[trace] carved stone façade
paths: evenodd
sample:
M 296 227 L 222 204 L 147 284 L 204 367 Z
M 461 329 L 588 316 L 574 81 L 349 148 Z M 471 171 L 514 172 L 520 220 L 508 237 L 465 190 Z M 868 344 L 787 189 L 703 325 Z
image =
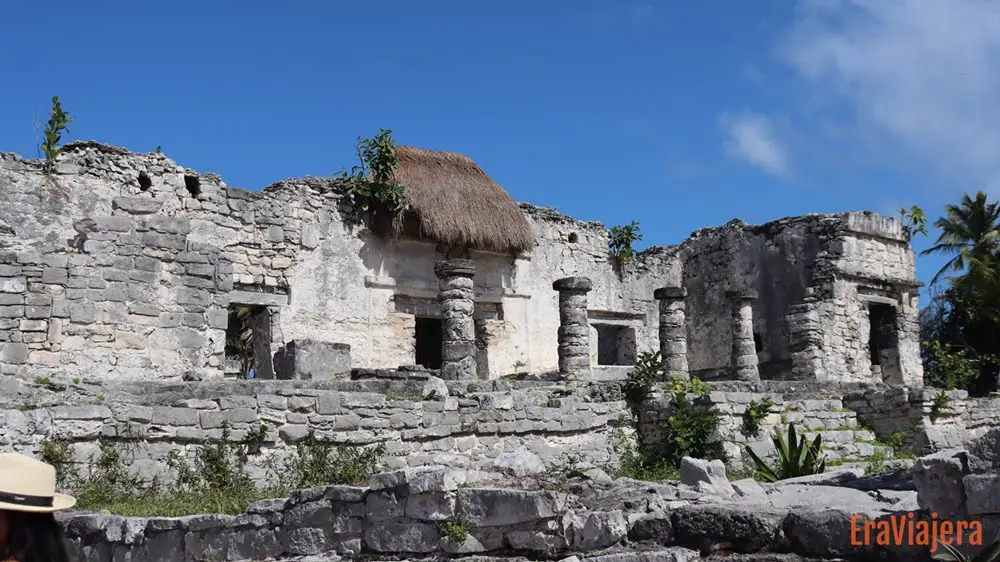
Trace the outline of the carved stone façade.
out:
M 605 227 L 523 203 L 514 207 L 534 233 L 533 247 L 505 253 L 473 236 L 457 262 L 450 246 L 425 235 L 377 236 L 359 224 L 327 178 L 291 179 L 254 193 L 225 186 L 218 176 L 190 171 L 160 153 L 138 154 L 92 142 L 67 145 L 52 176 L 43 175 L 40 162 L 0 153 L 0 185 L 6 200 L 0 211 L 0 374 L 98 376 L 113 379 L 206 379 L 237 375 L 243 370 L 226 346 L 237 322 L 249 332 L 257 377 L 335 376 L 316 364 L 340 365 L 339 369 L 425 364 L 448 378 L 496 378 L 509 373 L 558 371 L 576 378 L 624 372 L 642 351 L 663 351 L 670 373 L 711 379 L 816 380 L 823 382 L 878 382 L 921 387 L 914 254 L 898 220 L 865 213 L 802 216 L 751 227 L 739 221 L 698 231 L 679 245 L 650 248 L 619 269 L 608 256 Z M 483 173 L 466 158 L 461 173 Z M 575 277 L 562 291 L 554 282 Z M 237 304 L 249 316 L 236 319 Z M 433 180 L 421 192 L 433 194 Z

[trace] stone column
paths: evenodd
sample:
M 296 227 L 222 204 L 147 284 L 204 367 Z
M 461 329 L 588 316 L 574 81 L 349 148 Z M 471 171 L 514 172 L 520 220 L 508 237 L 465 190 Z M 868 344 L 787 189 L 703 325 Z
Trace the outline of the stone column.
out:
M 438 300 L 441 306 L 442 318 L 442 364 L 439 377 L 446 380 L 473 380 L 477 377 L 474 314 L 474 285 L 475 263 L 468 259 L 453 259 L 435 262 L 435 273 L 439 280 L 439 291 Z
M 760 380 L 756 347 L 754 340 L 752 303 L 757 297 L 757 291 L 746 289 L 745 290 L 727 291 L 726 296 L 731 300 L 732 314 L 732 374 L 737 380 L 756 381 Z
M 674 377 L 689 378 L 689 372 L 687 358 L 687 341 L 685 299 L 688 291 L 683 287 L 662 287 L 654 291 L 654 298 L 659 301 L 659 339 L 660 353 L 665 363 L 665 373 L 667 377 Z
M 590 374 L 590 329 L 587 309 L 588 303 L 587 294 L 592 288 L 591 279 L 584 277 L 566 277 L 553 282 L 553 289 L 559 292 L 560 326 L 558 330 L 558 356 L 559 371 L 563 378 L 580 378 Z

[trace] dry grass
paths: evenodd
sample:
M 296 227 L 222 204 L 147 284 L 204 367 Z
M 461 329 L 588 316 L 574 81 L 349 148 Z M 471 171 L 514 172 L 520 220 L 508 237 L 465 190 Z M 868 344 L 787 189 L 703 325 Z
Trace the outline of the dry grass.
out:
M 535 235 L 524 214 L 510 195 L 469 158 L 458 154 L 404 146 L 396 148 L 400 165 L 395 178 L 404 185 L 406 199 L 417 215 L 421 234 L 440 243 L 455 247 L 468 247 L 481 250 L 516 254 L 531 248 L 535 243 Z M 401 229 L 404 221 L 400 220 L 396 226 L 397 230 Z

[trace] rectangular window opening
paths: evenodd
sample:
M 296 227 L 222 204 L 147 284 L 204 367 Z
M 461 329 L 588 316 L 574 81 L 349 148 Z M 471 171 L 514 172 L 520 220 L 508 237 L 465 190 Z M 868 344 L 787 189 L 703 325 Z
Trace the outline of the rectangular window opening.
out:
M 619 366 L 630 366 L 636 363 L 636 336 L 634 327 L 606 324 L 594 324 L 597 334 L 598 365 Z

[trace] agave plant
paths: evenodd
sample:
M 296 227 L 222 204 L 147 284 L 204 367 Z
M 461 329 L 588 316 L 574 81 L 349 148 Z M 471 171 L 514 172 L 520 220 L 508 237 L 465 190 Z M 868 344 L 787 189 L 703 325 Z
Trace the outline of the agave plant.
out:
M 937 553 L 932 556 L 932 560 L 943 562 L 997 562 L 1000 558 L 1000 536 L 997 539 L 971 558 L 967 557 L 950 544 L 940 543 L 945 551 Z
M 787 442 L 780 428 L 776 428 L 772 438 L 778 457 L 778 463 L 774 468 L 758 456 L 749 446 L 745 446 L 745 451 L 755 464 L 757 473 L 766 481 L 771 482 L 801 476 L 825 472 L 826 460 L 822 454 L 822 437 L 818 434 L 810 444 L 804 435 L 798 437 L 794 425 L 789 422 Z

